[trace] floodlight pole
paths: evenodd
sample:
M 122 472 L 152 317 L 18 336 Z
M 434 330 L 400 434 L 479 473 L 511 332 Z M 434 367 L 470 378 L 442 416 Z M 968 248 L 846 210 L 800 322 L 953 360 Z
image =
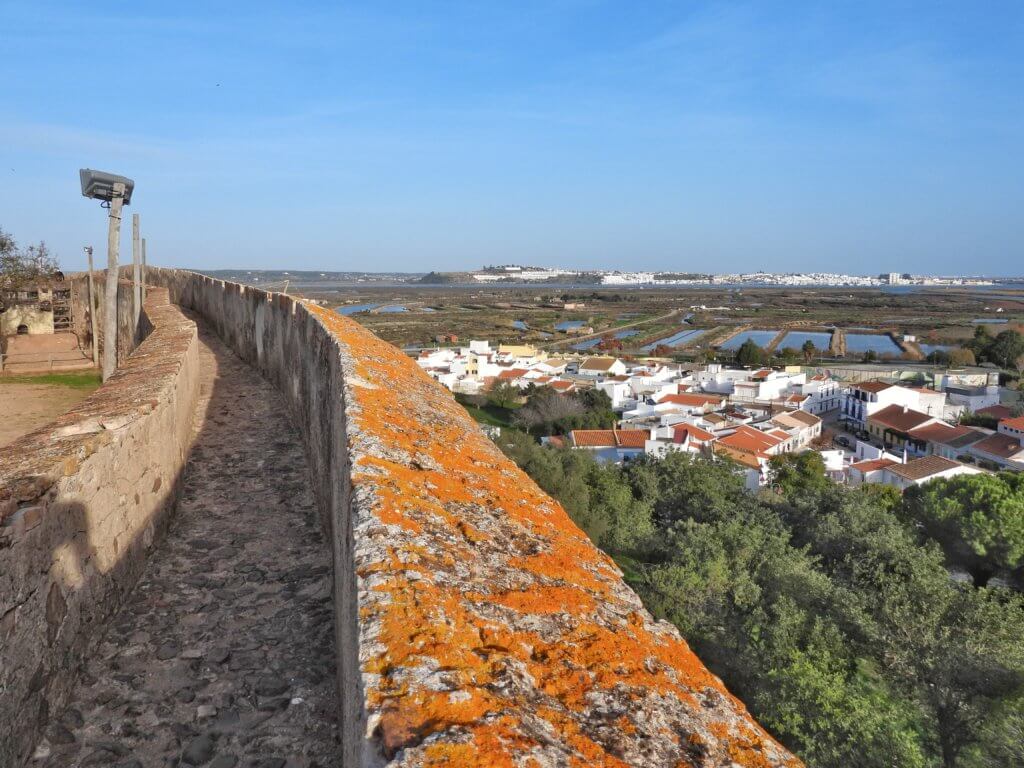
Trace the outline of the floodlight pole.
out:
M 85 248 L 88 260 L 88 302 L 92 341 L 91 343 L 93 364 L 98 366 L 98 337 L 97 333 L 96 316 L 97 305 L 96 301 L 93 268 L 93 249 L 90 245 Z
M 117 363 L 117 302 L 118 280 L 118 261 L 121 215 L 125 190 L 124 183 L 117 182 L 113 184 L 113 193 L 110 200 L 108 238 L 108 260 L 106 280 L 104 323 L 103 341 L 104 345 L 103 354 L 102 377 L 104 382 L 114 373 Z
M 134 321 L 137 325 L 141 312 L 141 307 L 142 303 L 141 294 L 141 268 L 140 245 L 140 234 L 139 227 L 140 217 L 138 213 L 134 213 L 132 217 L 133 221 L 132 249 L 133 255 L 133 299 Z

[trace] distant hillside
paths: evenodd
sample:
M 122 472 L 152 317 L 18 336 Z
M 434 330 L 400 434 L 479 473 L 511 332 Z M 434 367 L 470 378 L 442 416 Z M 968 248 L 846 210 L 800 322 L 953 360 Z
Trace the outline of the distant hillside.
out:
M 420 278 L 411 282 L 428 285 L 442 285 L 473 282 L 473 277 L 471 273 L 465 272 L 436 272 L 432 271 Z

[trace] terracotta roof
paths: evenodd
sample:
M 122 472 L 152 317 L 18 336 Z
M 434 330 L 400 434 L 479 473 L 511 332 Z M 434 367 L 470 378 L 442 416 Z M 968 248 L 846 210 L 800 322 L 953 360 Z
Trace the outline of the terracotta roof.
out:
M 721 395 L 715 395 L 688 393 L 680 393 L 678 394 L 669 394 L 662 397 L 657 401 L 658 404 L 667 403 L 679 405 L 692 406 L 720 405 L 727 399 Z
M 801 403 L 808 399 L 809 395 L 795 394 L 790 394 L 780 400 L 780 402 L 787 403 Z
M 580 370 L 608 371 L 618 360 L 613 357 L 591 357 L 583 361 L 580 366 Z
M 898 432 L 907 433 L 935 419 L 934 417 L 900 405 L 890 405 L 873 414 L 869 415 L 868 422 L 875 422 Z
M 886 458 L 867 460 L 850 464 L 851 468 L 855 468 L 861 472 L 866 473 L 878 470 L 897 463 L 896 461 Z
M 574 382 L 561 380 L 555 380 L 557 381 L 552 381 L 547 385 L 559 392 L 566 392 L 574 388 Z
M 795 410 L 785 414 L 790 418 L 799 421 L 808 426 L 814 426 L 821 423 L 821 419 L 813 414 L 800 410 Z
M 1005 434 L 996 433 L 991 435 L 984 439 L 974 443 L 972 449 L 1005 459 L 1016 458 L 1019 454 L 1024 453 L 1024 448 L 1018 439 Z
M 768 459 L 767 455 L 760 452 L 750 452 L 733 448 L 716 442 L 714 449 L 717 454 L 724 455 L 739 463 L 754 469 L 760 469 L 761 465 L 759 459 Z
M 1012 414 L 1011 408 L 998 404 L 976 410 L 976 414 L 981 415 L 989 416 L 999 420 L 1010 418 Z
M 822 422 L 818 417 L 804 411 L 795 410 L 789 411 L 776 415 L 772 420 L 785 426 L 790 426 L 802 429 L 808 427 L 812 427 Z
M 965 426 L 953 426 L 940 422 L 936 422 L 911 430 L 908 434 L 916 439 L 927 442 L 931 442 L 958 447 L 978 440 L 985 435 Z
M 1018 430 L 1024 430 L 1024 417 L 1017 417 L 1015 418 L 1010 418 L 1004 419 L 999 422 L 999 427 L 1007 427 Z
M 931 455 L 909 461 L 905 464 L 897 464 L 888 468 L 887 471 L 911 481 L 919 481 L 956 467 L 965 466 L 959 462 L 935 455 Z
M 719 444 L 741 451 L 749 453 L 759 453 L 783 443 L 784 439 L 741 424 L 733 434 L 719 439 Z
M 716 436 L 711 433 L 692 424 L 678 424 L 673 427 L 673 440 L 677 443 L 682 443 L 688 434 L 691 439 L 704 442 L 716 440 Z
M 729 421 L 722 415 L 715 413 L 708 413 L 703 415 L 703 419 L 709 423 L 716 425 L 720 425 Z
M 645 430 L 573 430 L 571 434 L 572 444 L 577 447 L 606 447 L 643 448 L 650 437 L 649 431 Z
M 511 380 L 520 378 L 527 374 L 530 371 L 528 369 L 512 368 L 500 372 L 498 376 L 498 380 Z
M 886 382 L 875 380 L 871 381 L 863 382 L 853 385 L 854 388 L 873 393 L 877 393 L 894 386 L 893 384 Z

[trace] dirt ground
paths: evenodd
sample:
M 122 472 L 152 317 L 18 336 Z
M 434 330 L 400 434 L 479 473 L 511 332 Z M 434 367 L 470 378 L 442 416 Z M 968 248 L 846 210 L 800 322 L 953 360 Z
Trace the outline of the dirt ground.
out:
M 0 446 L 5 445 L 45 424 L 71 408 L 90 394 L 89 390 L 49 384 L 0 383 Z

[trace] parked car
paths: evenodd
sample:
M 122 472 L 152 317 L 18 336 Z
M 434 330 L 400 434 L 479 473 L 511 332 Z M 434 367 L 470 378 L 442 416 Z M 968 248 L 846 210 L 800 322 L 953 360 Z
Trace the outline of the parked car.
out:
M 834 438 L 834 444 L 849 448 L 853 448 L 853 443 L 851 439 L 844 435 L 839 435 Z

